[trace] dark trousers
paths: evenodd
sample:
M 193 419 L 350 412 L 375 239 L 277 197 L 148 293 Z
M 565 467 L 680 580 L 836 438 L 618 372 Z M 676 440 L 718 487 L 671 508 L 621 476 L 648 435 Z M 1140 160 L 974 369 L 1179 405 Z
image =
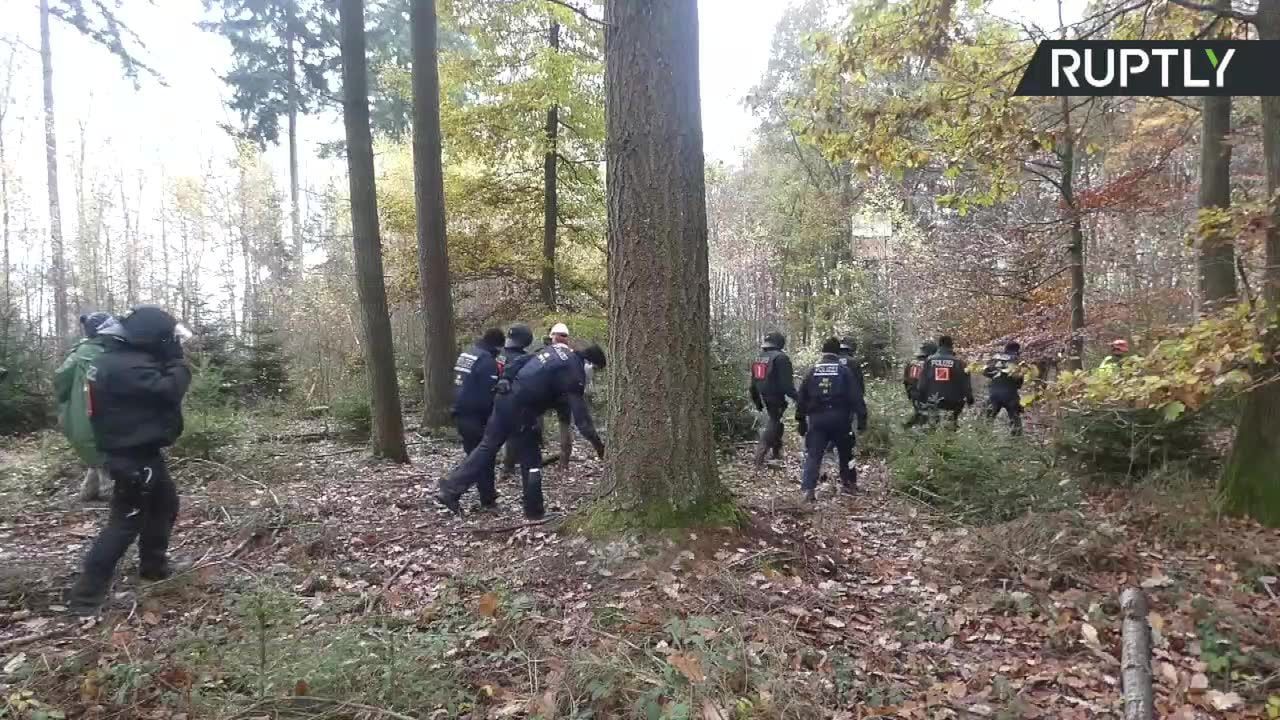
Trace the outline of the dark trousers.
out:
M 944 400 L 936 404 L 929 404 L 925 406 L 930 429 L 936 428 L 940 423 L 944 413 L 948 415 L 947 425 L 949 429 L 957 429 L 960 417 L 966 405 L 963 401 L 955 402 Z
M 504 447 L 502 466 L 502 472 L 504 479 L 508 476 L 514 475 L 517 463 L 515 446 L 508 442 Z M 538 440 L 540 449 L 543 441 L 543 427 L 542 420 L 540 417 L 534 430 Z
M 462 440 L 464 453 L 469 456 L 482 441 L 485 434 L 488 416 L 470 415 L 456 415 L 454 419 L 456 427 Z M 485 474 L 476 482 L 479 496 L 482 505 L 492 505 L 497 499 L 494 464 L 490 463 Z
M 1022 410 L 1020 398 L 1016 393 L 1011 394 L 1005 393 L 994 393 L 989 396 L 989 402 L 986 412 L 987 416 L 993 420 L 999 416 L 1001 409 L 1005 411 L 1009 420 L 1012 435 L 1020 435 L 1022 431 Z
M 754 460 L 757 467 L 762 466 L 767 455 L 771 453 L 774 460 L 782 457 L 782 439 L 784 430 L 782 421 L 787 405 L 785 398 L 778 400 L 768 400 L 764 401 L 767 418 L 760 434 Z
M 72 591 L 72 601 L 99 603 L 105 598 L 117 565 L 135 539 L 139 547 L 139 574 L 145 577 L 158 577 L 165 573 L 169 541 L 179 508 L 179 498 L 163 457 L 158 450 L 134 455 L 108 455 L 106 466 L 114 485 L 107 525 L 94 541 L 85 559 L 83 570 Z
M 816 488 L 822 459 L 829 445 L 834 445 L 837 455 L 841 484 L 849 489 L 856 485 L 857 476 L 853 453 L 856 441 L 853 432 L 853 418 L 851 414 L 843 411 L 824 411 L 808 416 L 808 429 L 805 436 L 806 455 L 802 478 L 802 489 L 808 491 Z
M 540 442 L 536 433 L 537 415 L 516 406 L 510 394 L 499 396 L 480 441 L 461 463 L 440 482 L 441 494 L 452 499 L 460 498 L 471 486 L 483 483 L 487 477 L 491 483 L 495 463 L 500 449 L 505 442 L 513 450 L 516 462 L 521 466 L 522 480 L 522 501 L 525 514 L 531 517 L 541 517 L 545 511 L 542 491 Z
M 910 391 L 907 396 L 912 407 L 912 415 L 904 424 L 904 428 L 911 428 L 928 423 L 928 417 L 923 410 L 922 405 L 914 396 Z

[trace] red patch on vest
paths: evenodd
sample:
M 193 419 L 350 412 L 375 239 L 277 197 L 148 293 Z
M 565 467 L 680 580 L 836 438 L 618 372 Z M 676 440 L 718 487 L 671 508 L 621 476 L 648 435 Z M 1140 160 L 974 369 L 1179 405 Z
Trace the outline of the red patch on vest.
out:
M 944 367 L 934 367 L 934 380 L 937 382 L 949 382 L 951 379 L 951 369 Z
M 753 379 L 762 381 L 766 379 L 767 375 L 768 365 L 768 361 L 755 361 L 752 365 L 752 375 Z
M 913 380 L 920 378 L 922 368 L 918 365 L 911 365 L 909 372 L 909 377 Z

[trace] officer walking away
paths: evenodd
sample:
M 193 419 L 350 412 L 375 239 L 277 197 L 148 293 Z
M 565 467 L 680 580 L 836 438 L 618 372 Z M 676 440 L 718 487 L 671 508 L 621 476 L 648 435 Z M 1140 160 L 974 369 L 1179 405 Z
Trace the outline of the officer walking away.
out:
M 1124 339 L 1114 339 L 1111 344 L 1111 352 L 1102 362 L 1099 367 L 1104 368 L 1120 365 L 1128 354 L 1130 349 L 1128 341 Z
M 912 408 L 912 415 L 904 425 L 907 429 L 927 423 L 928 419 L 922 409 L 917 392 L 925 361 L 937 351 L 937 345 L 930 341 L 922 344 L 914 359 L 904 366 L 903 379 L 904 390 Z
M 805 376 L 798 391 L 796 415 L 797 430 L 805 439 L 806 454 L 802 480 L 803 499 L 809 503 L 815 500 L 818 475 L 823 455 L 829 444 L 835 444 L 839 466 L 839 472 L 842 489 L 850 493 L 856 490 L 857 475 L 853 455 L 855 441 L 853 424 L 856 417 L 859 431 L 865 430 L 867 410 L 864 402 L 857 390 L 856 378 L 847 366 L 839 362 L 840 342 L 833 337 L 824 341 L 821 360 Z
M 571 459 L 573 446 L 573 439 L 572 420 L 568 409 L 564 407 L 556 407 L 558 426 L 559 465 L 563 468 L 567 467 Z M 557 323 L 549 330 L 549 340 L 548 345 L 561 345 L 569 347 L 570 333 L 566 323 Z M 590 371 L 587 371 L 587 382 L 590 378 Z
M 492 467 L 499 448 L 505 443 L 512 443 L 522 474 L 523 513 L 531 520 L 541 519 L 545 513 L 541 474 L 542 461 L 536 427 L 541 416 L 553 408 L 565 408 L 581 433 L 594 447 L 598 456 L 603 458 L 605 447 L 594 427 L 584 396 L 586 361 L 603 370 L 606 358 L 603 350 L 594 344 L 577 353 L 564 344 L 555 343 L 528 357 L 512 378 L 508 371 L 500 382 L 494 409 L 481 442 L 458 467 L 440 481 L 437 501 L 456 514 L 462 513 L 459 500 L 469 487 L 483 478 L 486 467 Z
M 940 413 L 944 411 L 950 414 L 948 424 L 953 429 L 958 426 L 959 418 L 966 405 L 972 406 L 974 402 L 971 383 L 965 362 L 954 355 L 952 337 L 943 335 L 937 341 L 938 349 L 936 353 L 925 360 L 917 387 L 917 395 L 928 415 L 930 426 L 936 426 L 940 419 Z
M 792 361 L 784 351 L 786 339 L 780 332 L 771 332 L 764 337 L 760 354 L 752 363 L 749 390 L 752 401 L 758 411 L 764 410 L 767 414 L 767 420 L 761 432 L 754 460 L 755 467 L 759 468 L 764 465 L 766 454 L 771 452 L 773 459 L 780 459 L 782 455 L 783 416 L 786 410 L 788 397 L 794 401 L 797 397 L 794 381 Z
M 507 334 L 505 345 L 498 358 L 500 380 L 504 376 L 509 368 L 513 368 L 512 372 L 519 372 L 515 365 L 523 358 L 528 357 L 528 348 L 533 342 L 532 330 L 527 325 L 517 324 L 510 327 Z M 502 476 L 506 478 L 514 475 L 515 467 L 515 454 L 511 446 L 507 445 L 505 449 L 502 470 Z M 539 437 L 541 437 L 541 427 L 539 427 Z
M 987 414 L 992 420 L 998 417 L 1001 410 L 1005 411 L 1009 420 L 1012 434 L 1016 436 L 1022 434 L 1022 406 L 1019 392 L 1024 382 L 1023 369 L 1020 360 L 1020 343 L 1010 342 L 1006 344 L 1003 352 L 994 354 L 989 360 L 983 372 L 984 376 L 990 380 Z
M 117 320 L 109 320 L 98 330 L 104 349 L 88 373 L 92 424 L 98 449 L 102 452 L 114 486 L 107 524 L 88 551 L 82 572 L 69 593 L 68 603 L 73 614 L 96 615 L 107 596 L 116 566 L 134 540 L 138 540 L 139 576 L 145 580 L 161 580 L 172 574 L 167 555 L 171 532 L 179 509 L 178 493 L 167 469 L 162 449 L 174 443 L 183 432 L 182 400 L 190 384 L 192 375 L 183 357 L 174 317 L 156 306 L 139 306 Z
M 845 336 L 840 341 L 837 355 L 839 363 L 850 370 L 854 380 L 855 392 L 858 399 L 858 405 L 862 408 L 862 412 L 856 419 L 859 427 L 864 430 L 868 420 L 865 401 L 866 384 L 861 364 L 855 355 L 857 347 L 856 340 L 849 336 Z
M 94 362 L 104 349 L 98 337 L 99 328 L 112 317 L 105 312 L 96 312 L 80 316 L 80 323 L 84 336 L 74 347 L 54 375 L 54 389 L 58 407 L 59 424 L 70 445 L 87 468 L 81 485 L 80 498 L 85 502 L 103 500 L 111 491 L 110 479 L 103 465 L 103 458 L 97 447 L 90 415 L 87 376 Z
M 494 389 L 499 377 L 498 355 L 505 339 L 501 330 L 492 327 L 486 331 L 473 347 L 458 356 L 454 368 L 455 398 L 451 410 L 457 430 L 462 440 L 464 452 L 468 454 L 479 444 L 484 435 L 486 423 L 492 412 Z M 478 483 L 481 507 L 488 509 L 495 507 L 497 496 L 494 479 L 494 469 L 491 463 L 486 474 Z

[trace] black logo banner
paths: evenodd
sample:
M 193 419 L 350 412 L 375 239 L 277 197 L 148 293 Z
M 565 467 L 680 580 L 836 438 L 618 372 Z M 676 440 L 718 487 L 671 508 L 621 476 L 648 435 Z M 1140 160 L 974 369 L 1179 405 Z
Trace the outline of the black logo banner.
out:
M 1280 41 L 1097 41 L 1060 40 L 1041 42 L 1015 93 L 1023 96 L 1280 96 Z

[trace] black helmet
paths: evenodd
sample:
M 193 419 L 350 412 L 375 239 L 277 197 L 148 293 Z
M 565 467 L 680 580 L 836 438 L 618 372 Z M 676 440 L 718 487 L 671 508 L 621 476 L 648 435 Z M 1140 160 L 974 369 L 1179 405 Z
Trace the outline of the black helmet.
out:
M 774 331 L 765 335 L 763 340 L 762 347 L 766 349 L 775 349 L 780 350 L 785 348 L 786 338 L 782 333 Z
M 102 312 L 95 312 L 90 314 L 80 316 L 79 320 L 85 336 L 88 338 L 96 337 L 101 326 L 108 321 L 111 317 L 108 313 Z
M 481 343 L 485 346 L 491 348 L 499 348 L 503 345 L 504 335 L 500 329 L 496 328 L 489 328 L 482 334 Z
M 142 346 L 158 346 L 175 340 L 176 318 L 158 306 L 142 305 L 134 308 L 119 319 L 126 337 L 131 344 Z
M 825 339 L 821 347 L 821 352 L 825 354 L 838 354 L 842 347 L 841 342 L 833 337 Z
M 510 327 L 507 333 L 505 347 L 511 349 L 523 349 L 529 346 L 533 341 L 533 337 L 531 329 L 527 325 L 521 324 L 517 324 Z
M 597 369 L 604 369 L 606 366 L 606 358 L 604 350 L 597 344 L 592 344 L 577 352 L 579 355 Z
M 1008 354 L 1019 354 L 1021 348 L 1020 343 L 1015 341 L 1011 341 L 1005 345 L 1004 351 Z
M 921 345 L 921 353 L 926 356 L 931 356 L 937 352 L 938 348 L 937 344 L 933 342 L 926 342 Z
M 857 346 L 856 340 L 850 336 L 845 336 L 839 340 L 839 349 L 851 352 L 856 350 Z

